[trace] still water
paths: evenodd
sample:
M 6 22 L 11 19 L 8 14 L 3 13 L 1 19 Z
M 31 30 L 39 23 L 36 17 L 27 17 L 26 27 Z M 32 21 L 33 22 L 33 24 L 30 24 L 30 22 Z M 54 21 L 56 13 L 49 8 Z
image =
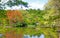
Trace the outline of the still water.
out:
M 30 35 L 24 35 L 24 38 L 44 38 L 44 34 L 42 34 L 38 37 L 39 36 L 34 36 L 30 37 Z
M 44 34 L 39 35 L 41 36 L 36 36 L 24 35 L 24 38 L 44 38 L 45 37 Z M 3 34 L 0 34 L 0 38 L 2 38 Z

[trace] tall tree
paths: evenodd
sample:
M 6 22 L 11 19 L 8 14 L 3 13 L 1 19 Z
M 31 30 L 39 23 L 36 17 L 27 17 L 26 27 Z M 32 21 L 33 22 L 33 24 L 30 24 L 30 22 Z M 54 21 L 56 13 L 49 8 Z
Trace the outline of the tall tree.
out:
M 50 18 L 48 19 L 55 21 L 55 22 L 59 20 L 60 18 L 60 0 L 49 0 L 49 1 L 45 7 L 46 10 L 49 10 L 47 11 Z
M 5 3 L 0 3 L 0 9 L 5 9 L 7 5 L 8 7 L 9 5 L 9 7 L 21 5 L 25 7 L 28 7 L 28 3 L 21 0 L 10 0 Z
M 1 3 L 1 0 L 0 1 Z
M 55 12 L 60 14 L 59 11 L 60 13 L 60 0 L 49 0 L 48 4 L 47 4 L 46 8 L 51 10 L 51 9 L 55 10 Z
M 46 14 L 44 16 L 47 22 L 48 21 L 48 24 L 47 25 L 51 26 L 52 25 L 53 27 L 52 27 L 56 31 L 57 29 L 55 29 L 56 28 L 56 26 L 60 26 L 60 0 L 49 0 L 48 3 L 45 5 L 45 9 L 47 11 Z M 54 38 L 57 38 L 57 34 L 56 37 L 55 37 L 55 34 L 52 33 L 49 33 L 52 34 L 52 36 L 54 36 Z M 53 38 L 53 37 L 52 38 Z

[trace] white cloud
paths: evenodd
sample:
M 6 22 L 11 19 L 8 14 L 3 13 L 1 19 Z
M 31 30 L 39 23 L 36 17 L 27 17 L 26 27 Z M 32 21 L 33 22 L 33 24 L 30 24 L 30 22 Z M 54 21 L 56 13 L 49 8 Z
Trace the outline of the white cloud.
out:
M 37 9 L 43 9 L 44 5 L 45 4 L 35 3 L 31 3 L 28 5 L 32 6 L 28 8 Z
M 45 2 L 43 1 L 45 0 L 24 0 L 22 1 L 28 2 L 28 3 L 30 7 L 28 8 L 37 9 L 42 9 L 40 10 L 44 9 Z

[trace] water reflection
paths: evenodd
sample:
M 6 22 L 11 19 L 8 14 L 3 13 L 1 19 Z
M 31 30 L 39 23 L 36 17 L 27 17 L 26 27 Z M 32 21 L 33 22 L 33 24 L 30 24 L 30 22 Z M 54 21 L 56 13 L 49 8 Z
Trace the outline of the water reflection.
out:
M 3 34 L 0 34 L 0 38 L 4 37 L 3 36 Z
M 30 38 L 30 35 L 24 35 L 24 38 Z
M 33 36 L 30 38 L 38 38 L 38 36 Z
M 32 37 L 29 36 L 31 35 L 24 35 L 24 38 L 40 38 L 44 38 L 44 34 L 42 34 L 38 37 L 39 36 L 33 36 L 32 34 Z M 2 38 L 3 34 L 0 34 L 0 38 Z
M 24 38 L 44 38 L 44 34 L 42 34 L 38 37 L 39 36 L 34 36 L 30 37 L 30 35 L 24 35 Z
M 38 38 L 44 38 L 44 34 L 40 34 L 42 35 Z

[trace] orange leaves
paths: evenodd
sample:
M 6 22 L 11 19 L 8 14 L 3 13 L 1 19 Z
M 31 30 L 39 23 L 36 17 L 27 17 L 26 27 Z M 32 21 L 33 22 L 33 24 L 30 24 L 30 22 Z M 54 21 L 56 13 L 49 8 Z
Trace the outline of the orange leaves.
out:
M 8 19 L 12 19 L 14 15 L 15 14 L 11 11 L 9 10 L 8 9 L 7 14 Z
M 16 21 L 14 20 L 22 21 L 23 20 L 22 17 L 23 19 L 21 12 L 18 10 L 8 10 L 7 12 L 7 16 L 9 20 L 11 20 Z

